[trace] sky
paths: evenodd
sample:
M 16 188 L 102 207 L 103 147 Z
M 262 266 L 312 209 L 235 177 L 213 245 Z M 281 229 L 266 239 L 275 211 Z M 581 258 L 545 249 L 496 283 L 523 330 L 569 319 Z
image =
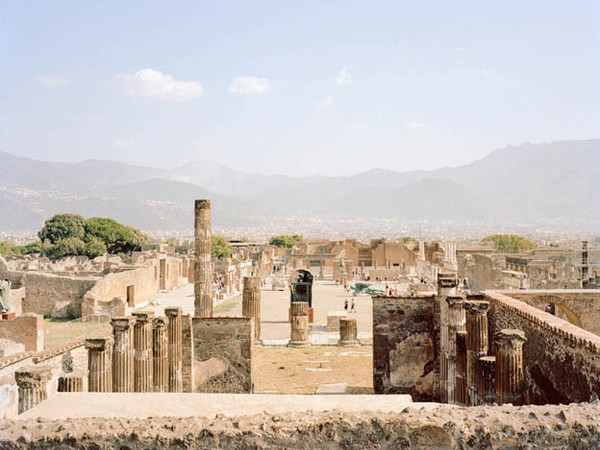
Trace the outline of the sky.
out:
M 349 175 L 375 167 L 401 171 L 463 165 L 509 144 L 600 138 L 600 1 L 529 0 L 315 1 L 310 0 L 236 1 L 36 1 L 0 0 L 0 151 L 37 159 L 63 161 L 106 159 L 171 168 L 193 161 L 213 161 L 244 171 L 294 175 Z

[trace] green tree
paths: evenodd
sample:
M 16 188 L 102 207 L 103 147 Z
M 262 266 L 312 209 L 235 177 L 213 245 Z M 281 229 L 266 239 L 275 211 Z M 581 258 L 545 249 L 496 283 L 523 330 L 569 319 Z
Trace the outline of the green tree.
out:
M 103 255 L 107 252 L 107 248 L 105 244 L 97 238 L 92 236 L 88 240 L 85 244 L 85 255 L 92 259 Z
M 537 246 L 535 243 L 519 235 L 509 234 L 496 234 L 485 237 L 481 242 L 488 243 L 493 243 L 499 252 L 504 253 L 517 253 L 533 249 Z
M 230 243 L 228 239 L 221 235 L 211 235 L 211 257 L 217 259 L 228 258 L 232 256 L 232 248 Z
M 272 245 L 283 248 L 291 248 L 297 242 L 301 242 L 303 239 L 302 235 L 295 234 L 290 236 L 288 235 L 280 235 L 272 237 L 269 241 L 269 244 Z
M 85 240 L 89 241 L 94 237 L 103 242 L 109 252 L 113 254 L 118 254 L 123 253 L 129 255 L 134 251 L 141 251 L 141 245 L 148 241 L 148 236 L 143 233 L 139 230 L 132 227 L 121 224 L 112 219 L 96 217 L 86 220 L 84 225 L 85 233 Z
M 46 256 L 53 260 L 57 260 L 67 256 L 81 255 L 85 254 L 86 249 L 86 245 L 84 241 L 78 238 L 70 237 L 68 238 L 59 240 L 56 244 L 53 245 L 45 251 Z
M 39 231 L 38 235 L 41 241 L 48 241 L 53 244 L 55 244 L 62 239 L 71 238 L 83 239 L 85 234 L 84 226 L 85 220 L 82 216 L 75 214 L 58 214 L 45 221 L 45 226 Z

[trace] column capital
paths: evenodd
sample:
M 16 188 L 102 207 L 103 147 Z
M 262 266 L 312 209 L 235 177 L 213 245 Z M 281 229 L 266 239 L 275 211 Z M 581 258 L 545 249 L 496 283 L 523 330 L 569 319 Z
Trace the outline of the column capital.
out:
M 29 366 L 21 369 L 15 372 L 14 377 L 19 388 L 24 389 L 28 389 L 40 387 L 43 383 L 51 378 L 51 368 L 47 366 Z
M 132 313 L 132 316 L 135 317 L 135 321 L 138 323 L 145 323 L 152 322 L 152 321 L 154 317 L 154 312 L 148 311 L 137 311 Z
M 181 317 L 182 315 L 182 308 L 177 306 L 178 307 L 169 307 L 165 308 L 165 315 L 168 317 Z
M 256 289 L 256 290 L 260 289 L 260 285 L 259 278 L 257 277 L 244 277 L 243 280 L 243 289 L 253 290 Z
M 91 338 L 85 340 L 85 349 L 92 351 L 105 351 L 113 344 L 113 340 L 110 336 L 105 338 Z
M 447 288 L 453 288 L 458 286 L 458 277 L 456 272 L 448 272 L 446 273 L 438 273 L 437 283 L 438 287 Z
M 489 301 L 480 301 L 468 300 L 463 303 L 463 308 L 471 315 L 485 315 L 489 309 Z
M 210 209 L 211 207 L 211 203 L 210 199 L 196 199 L 195 202 L 195 209 Z
M 111 325 L 115 331 L 125 331 L 132 327 L 135 321 L 135 317 L 115 317 L 111 319 Z
M 524 332 L 522 330 L 514 329 L 502 329 L 496 333 L 496 338 L 500 346 L 507 348 L 512 348 L 516 349 L 521 348 L 523 344 L 527 339 Z
M 450 296 L 445 299 L 449 306 L 453 306 L 460 305 L 464 304 L 465 300 L 465 298 L 461 296 Z

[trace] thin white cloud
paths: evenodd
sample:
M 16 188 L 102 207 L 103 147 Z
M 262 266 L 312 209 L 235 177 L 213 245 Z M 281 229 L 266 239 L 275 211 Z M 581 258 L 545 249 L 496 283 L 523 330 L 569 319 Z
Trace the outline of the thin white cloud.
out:
M 267 78 L 262 78 L 254 76 L 242 76 L 235 78 L 229 88 L 229 92 L 233 94 L 246 95 L 255 95 L 262 94 L 269 91 L 271 87 L 270 82 Z
M 45 87 L 57 87 L 55 88 L 65 87 L 69 85 L 69 80 L 65 78 L 61 77 L 57 77 L 44 75 L 37 77 L 38 83 Z
M 319 107 L 331 107 L 333 104 L 333 100 L 331 96 L 326 96 L 326 97 L 319 99 L 316 102 L 316 106 Z
M 150 68 L 144 68 L 132 74 L 121 75 L 124 91 L 126 95 L 153 98 L 169 102 L 179 102 L 192 100 L 202 97 L 204 92 L 204 86 L 198 81 L 192 81 L 176 80 L 172 76 Z
M 118 148 L 122 149 L 134 147 L 136 145 L 136 141 L 134 139 L 128 138 L 126 139 L 117 139 L 114 141 L 114 145 Z
M 355 80 L 350 72 L 348 67 L 343 67 L 338 74 L 335 79 L 335 81 L 338 85 L 343 86 L 351 86 L 356 84 L 356 80 Z
M 404 124 L 407 128 L 416 129 L 421 129 L 426 127 L 426 124 L 422 122 L 414 121 L 409 121 Z
M 454 47 L 452 50 L 452 52 L 456 54 L 457 53 L 463 53 L 465 50 L 465 48 L 461 46 L 457 46 L 459 47 Z

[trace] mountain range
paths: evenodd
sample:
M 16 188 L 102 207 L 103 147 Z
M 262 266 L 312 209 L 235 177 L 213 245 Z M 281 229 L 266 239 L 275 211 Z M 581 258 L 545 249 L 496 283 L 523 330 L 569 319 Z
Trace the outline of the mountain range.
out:
M 191 230 L 193 222 L 193 199 L 210 198 L 213 203 L 213 217 L 216 224 L 232 226 L 251 225 L 259 220 L 307 216 L 369 218 L 386 218 L 437 221 L 447 220 L 534 224 L 541 221 L 553 220 L 571 224 L 597 223 L 600 216 L 600 140 L 577 140 L 523 145 L 496 150 L 481 159 L 460 167 L 400 172 L 383 169 L 373 169 L 351 176 L 319 176 L 297 177 L 248 173 L 210 162 L 192 162 L 175 169 L 152 168 L 113 161 L 89 160 L 73 163 L 39 161 L 0 151 L 0 230 L 38 230 L 46 219 L 59 212 L 79 213 L 85 216 L 107 216 L 146 230 Z

